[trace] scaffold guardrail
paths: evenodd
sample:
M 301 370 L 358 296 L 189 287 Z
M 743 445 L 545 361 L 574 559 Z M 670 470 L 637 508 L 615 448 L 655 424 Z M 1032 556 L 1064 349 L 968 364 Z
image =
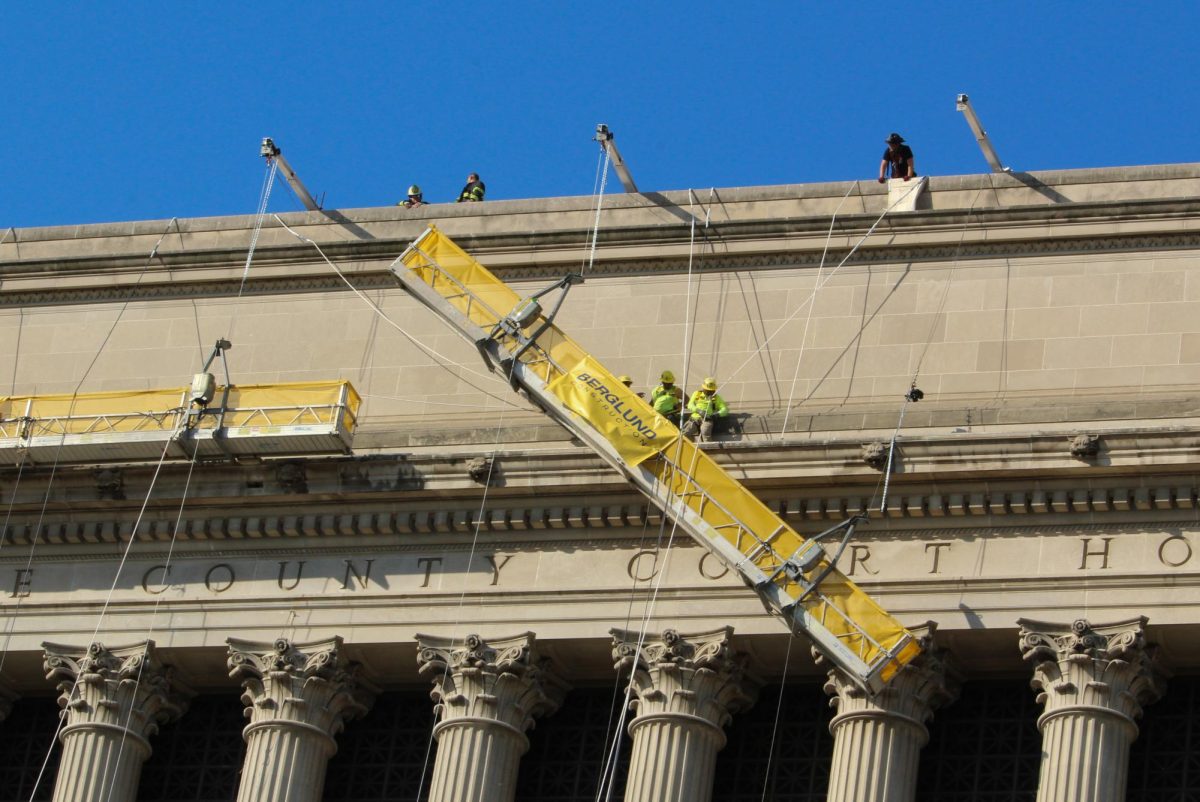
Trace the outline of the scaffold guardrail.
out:
M 331 453 L 349 453 L 361 399 L 350 383 L 344 381 L 219 386 L 214 398 L 223 402 L 200 410 L 190 404 L 188 388 L 180 388 L 6 397 L 0 399 L 0 464 L 55 461 L 64 462 L 156 459 L 165 451 L 168 458 L 218 457 L 224 455 Z

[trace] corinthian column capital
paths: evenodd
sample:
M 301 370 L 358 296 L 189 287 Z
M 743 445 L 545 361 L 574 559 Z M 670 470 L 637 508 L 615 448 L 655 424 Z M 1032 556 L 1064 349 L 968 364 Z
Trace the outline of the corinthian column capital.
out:
M 754 704 L 759 684 L 747 675 L 744 657 L 731 648 L 732 627 L 717 630 L 685 635 L 670 629 L 657 636 L 642 637 L 636 632 L 613 629 L 613 655 L 617 671 L 630 671 L 630 686 L 637 697 L 630 702 L 636 714 L 628 728 L 633 740 L 625 802 L 707 802 L 711 798 L 716 756 L 727 740 L 723 730 L 734 714 Z
M 568 687 L 555 673 L 548 660 L 538 654 L 533 633 L 487 641 L 474 634 L 462 639 L 417 635 L 419 672 L 434 679 L 432 695 L 438 720 L 433 730 L 438 744 L 428 800 L 432 802 L 507 802 L 514 798 L 520 756 L 528 750 L 527 730 L 533 726 L 535 717 L 552 714 L 561 704 Z
M 1103 625 L 1094 625 L 1081 618 L 1068 625 L 1020 619 L 1020 646 L 1024 659 L 1033 665 L 1032 686 L 1043 709 L 1037 723 L 1044 739 L 1037 802 L 1123 802 L 1125 795 L 1129 748 L 1138 733 L 1136 721 L 1144 706 L 1159 698 L 1164 690 L 1164 675 L 1145 639 L 1145 616 Z
M 552 714 L 561 704 L 568 687 L 555 673 L 549 661 L 537 652 L 533 632 L 512 637 L 486 640 L 475 634 L 459 639 L 418 634 L 418 662 L 420 674 L 434 678 L 433 694 L 440 726 L 460 717 L 494 719 L 523 734 L 534 725 L 534 718 Z
M 335 750 L 333 738 L 343 730 L 346 721 L 365 714 L 379 690 L 361 674 L 360 666 L 344 657 L 342 638 L 336 637 L 324 641 L 296 644 L 281 638 L 271 643 L 247 641 L 233 638 L 227 640 L 229 649 L 227 663 L 231 677 L 241 681 L 244 692 L 241 698 L 246 707 L 246 717 L 251 721 L 246 730 L 276 722 L 306 725 L 327 736 L 330 755 Z
M 637 632 L 613 629 L 613 659 L 618 672 L 629 671 L 636 696 L 632 703 L 639 719 L 656 714 L 680 713 L 700 717 L 716 729 L 720 746 L 724 744 L 723 729 L 735 714 L 751 706 L 757 697 L 758 683 L 746 674 L 745 657 L 731 648 L 732 626 L 715 630 L 684 635 L 673 629 L 667 629 L 660 634 L 641 638 Z
M 1068 625 L 1020 619 L 1020 646 L 1023 658 L 1033 666 L 1032 686 L 1038 693 L 1037 701 L 1045 707 L 1039 726 L 1060 711 L 1083 705 L 1119 716 L 1131 730 L 1131 736 L 1136 734 L 1135 720 L 1141 716 L 1143 706 L 1157 700 L 1165 690 L 1164 672 L 1158 664 L 1153 647 L 1148 646 L 1145 639 L 1145 616 L 1108 624 L 1094 625 L 1082 618 Z
M 936 623 L 931 621 L 910 629 L 920 642 L 922 652 L 918 658 L 901 668 L 882 691 L 870 696 L 837 669 L 830 666 L 824 689 L 831 696 L 830 705 L 837 711 L 831 726 L 831 731 L 849 717 L 887 717 L 910 724 L 919 734 L 920 746 L 927 741 L 928 733 L 924 725 L 930 721 L 937 709 L 957 699 L 961 688 L 962 676 L 952 655 L 939 647 L 936 641 Z M 828 660 L 814 648 L 811 653 L 818 665 L 829 666 Z
M 63 749 L 53 796 L 53 802 L 131 802 L 135 799 L 143 761 L 151 754 L 149 739 L 161 725 L 181 715 L 192 693 L 157 658 L 152 640 L 129 646 L 111 649 L 94 642 L 87 649 L 44 642 L 44 664 L 47 678 L 57 683 L 60 706 L 65 709 L 66 721 L 59 734 Z
M 46 678 L 57 683 L 59 705 L 67 711 L 67 722 L 62 731 L 63 737 L 73 728 L 92 727 L 124 729 L 149 753 L 147 738 L 157 733 L 159 726 L 179 717 L 186 709 L 188 700 L 195 694 L 175 676 L 173 670 L 159 662 L 153 640 L 123 647 L 109 648 L 98 641 L 85 648 L 43 642 Z

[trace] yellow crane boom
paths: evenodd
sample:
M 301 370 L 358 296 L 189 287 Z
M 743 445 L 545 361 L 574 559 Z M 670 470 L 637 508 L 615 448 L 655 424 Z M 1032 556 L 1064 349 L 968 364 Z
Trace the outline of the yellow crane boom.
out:
M 815 647 L 870 693 L 878 692 L 899 669 L 919 655 L 920 647 L 911 633 L 837 569 L 818 539 L 839 529 L 847 540 L 857 518 L 813 538 L 804 538 L 612 374 L 552 322 L 570 286 L 583 280 L 574 274 L 526 299 L 520 296 L 438 230 L 430 226 L 390 267 L 402 286 L 477 347 L 490 367 L 497 369 L 547 413 L 628 478 L 697 542 L 739 575 L 788 626 L 807 635 Z M 542 302 L 558 291 L 554 307 L 547 311 Z

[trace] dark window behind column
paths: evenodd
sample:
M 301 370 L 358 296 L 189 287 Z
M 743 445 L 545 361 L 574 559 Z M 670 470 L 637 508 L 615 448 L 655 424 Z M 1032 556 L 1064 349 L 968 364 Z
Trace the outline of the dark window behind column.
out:
M 577 688 L 568 694 L 561 709 L 551 716 L 537 721 L 535 730 L 530 734 L 531 749 L 521 760 L 516 798 L 522 802 L 595 802 L 605 759 L 624 699 L 624 689 L 602 688 Z M 629 736 L 622 736 L 611 799 L 622 800 L 630 746 Z M 626 728 L 632 712 L 626 716 Z
M 766 787 L 766 799 L 772 802 L 825 802 L 833 743 L 827 727 L 831 716 L 827 698 L 820 685 L 809 681 L 787 683 L 782 689 L 782 704 L 780 708 L 780 685 L 764 688 L 754 707 L 735 716 L 727 730 L 728 742 L 717 758 L 713 802 L 761 802 Z M 777 732 L 775 726 L 776 708 L 780 709 Z
M 28 802 L 36 780 L 49 750 L 50 758 L 34 797 L 35 802 L 51 799 L 59 760 L 59 747 L 55 735 L 59 719 L 59 709 L 55 697 L 37 697 L 17 700 L 8 718 L 0 724 L 0 802 Z
M 153 751 L 143 768 L 138 797 L 139 802 L 229 802 L 235 798 L 245 751 L 242 730 L 245 725 L 244 707 L 238 697 L 238 691 L 230 689 L 229 693 L 197 696 L 192 700 L 186 713 L 179 719 L 163 727 L 159 733 L 149 738 Z
M 1140 735 L 1131 748 L 1127 802 L 1197 802 L 1200 798 L 1200 677 L 1174 677 L 1168 681 L 1166 693 L 1162 699 L 1146 707 L 1140 726 Z
M 1027 680 L 1013 680 L 968 682 L 963 686 L 960 700 L 936 712 L 930 726 L 930 741 L 922 751 L 918 778 L 916 798 L 925 802 L 1031 802 L 1035 799 L 1041 758 L 1041 736 L 1035 725 L 1040 709 Z
M 433 723 L 433 705 L 428 690 L 382 693 L 364 718 L 348 722 L 345 730 L 338 738 L 338 752 L 329 763 L 323 798 L 324 802 L 375 802 L 396 801 L 413 802 L 422 786 L 422 769 L 426 772 L 420 799 L 427 798 L 434 755 L 429 750 Z

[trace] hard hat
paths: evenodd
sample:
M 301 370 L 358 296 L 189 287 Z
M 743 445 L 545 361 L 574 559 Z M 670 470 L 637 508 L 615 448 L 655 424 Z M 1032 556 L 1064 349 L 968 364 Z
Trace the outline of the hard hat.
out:
M 632 377 L 628 375 L 623 375 L 617 378 L 621 383 L 627 386 L 632 385 L 633 381 Z
M 664 370 L 660 376 L 660 380 L 664 383 L 674 383 L 675 377 L 673 373 L 669 370 Z
M 716 391 L 718 386 L 716 381 L 714 377 L 708 377 L 704 379 L 702 385 L 702 389 L 712 391 Z
M 899 144 L 905 142 L 904 138 L 897 133 L 893 131 L 885 141 L 886 144 Z
M 409 187 L 407 193 L 409 196 L 416 195 L 421 195 L 421 190 L 418 185 L 414 184 Z

